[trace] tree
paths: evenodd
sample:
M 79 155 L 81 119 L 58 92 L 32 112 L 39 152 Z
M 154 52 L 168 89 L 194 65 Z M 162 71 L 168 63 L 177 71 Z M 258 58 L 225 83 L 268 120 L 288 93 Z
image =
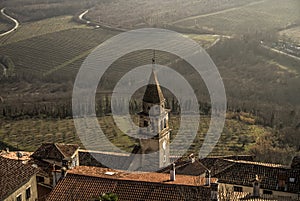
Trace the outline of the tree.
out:
M 93 199 L 91 200 L 94 201 L 118 201 L 118 196 L 116 194 L 112 193 L 106 193 L 102 194 L 99 198 Z

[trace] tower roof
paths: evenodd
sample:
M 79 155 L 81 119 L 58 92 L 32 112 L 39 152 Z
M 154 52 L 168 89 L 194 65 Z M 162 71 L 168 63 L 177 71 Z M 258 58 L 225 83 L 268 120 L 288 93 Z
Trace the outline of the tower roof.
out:
M 149 80 L 145 93 L 143 97 L 143 101 L 148 103 L 159 104 L 165 100 L 162 92 L 157 78 L 156 74 L 152 69 L 152 72 L 150 76 Z

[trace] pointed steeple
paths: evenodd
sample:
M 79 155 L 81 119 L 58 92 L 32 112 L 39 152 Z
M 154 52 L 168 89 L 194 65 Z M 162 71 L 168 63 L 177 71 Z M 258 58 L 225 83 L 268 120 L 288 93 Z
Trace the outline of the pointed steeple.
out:
M 161 89 L 155 72 L 152 70 L 147 87 L 145 93 L 143 97 L 143 101 L 148 103 L 157 104 L 161 104 L 165 99 L 164 97 Z

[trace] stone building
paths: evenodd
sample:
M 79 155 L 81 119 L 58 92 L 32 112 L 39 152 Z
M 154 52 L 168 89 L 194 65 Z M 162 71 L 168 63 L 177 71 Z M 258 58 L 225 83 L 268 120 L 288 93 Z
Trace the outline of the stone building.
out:
M 12 159 L 5 158 L 0 155 L 0 200 L 7 201 L 20 201 L 24 200 L 29 201 L 33 201 L 37 200 L 38 196 L 37 189 L 36 176 L 38 169 L 35 167 L 25 163 L 24 161 L 20 161 Z

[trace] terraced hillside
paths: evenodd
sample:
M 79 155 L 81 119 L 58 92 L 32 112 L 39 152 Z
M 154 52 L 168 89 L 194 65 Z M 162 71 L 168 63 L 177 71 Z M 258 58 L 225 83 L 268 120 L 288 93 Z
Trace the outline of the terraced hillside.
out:
M 185 27 L 206 29 L 214 32 L 226 34 L 251 34 L 270 31 L 274 31 L 283 29 L 287 28 L 292 25 L 300 23 L 300 14 L 299 10 L 300 6 L 300 2 L 296 0 L 288 0 L 284 1 L 278 0 L 263 0 L 249 5 L 238 7 L 235 9 L 230 9 L 219 12 L 211 13 L 207 15 L 201 15 L 190 18 L 183 19 L 175 23 L 175 25 Z
M 144 0 L 130 0 L 126 1 L 120 1 L 116 2 L 112 1 L 106 4 L 98 4 L 91 8 L 89 13 L 86 16 L 89 20 L 102 23 L 111 26 L 116 27 L 129 28 L 129 29 L 137 27 L 164 25 L 176 20 L 195 15 L 203 14 L 213 12 L 246 4 L 252 1 L 248 0 L 191 0 L 187 1 L 183 0 L 163 0 L 165 1 L 155 0 L 150 1 Z M 138 7 L 140 9 L 135 9 Z
M 5 45 L 11 43 L 15 43 L 19 41 L 39 36 L 46 34 L 57 32 L 74 28 L 88 28 L 84 25 L 76 23 L 72 20 L 73 16 L 58 16 L 60 17 L 55 17 L 49 18 L 42 20 L 39 21 L 22 23 L 20 27 L 15 31 L 11 34 L 4 36 L 0 38 L 0 45 Z
M 1 22 L 1 19 L 0 22 L 0 34 L 3 33 L 11 28 L 11 25 L 8 24 L 4 22 Z
M 77 28 L 75 29 L 65 30 L 48 34 L 46 34 L 34 37 L 5 45 L 0 46 L 0 50 L 1 54 L 8 56 L 12 59 L 15 64 L 17 73 L 23 73 L 30 72 L 34 74 L 41 75 L 47 74 L 54 69 L 61 68 L 66 64 L 67 64 L 71 61 L 86 57 L 91 50 L 114 34 L 112 32 L 101 30 L 97 31 L 89 29 L 83 29 Z

